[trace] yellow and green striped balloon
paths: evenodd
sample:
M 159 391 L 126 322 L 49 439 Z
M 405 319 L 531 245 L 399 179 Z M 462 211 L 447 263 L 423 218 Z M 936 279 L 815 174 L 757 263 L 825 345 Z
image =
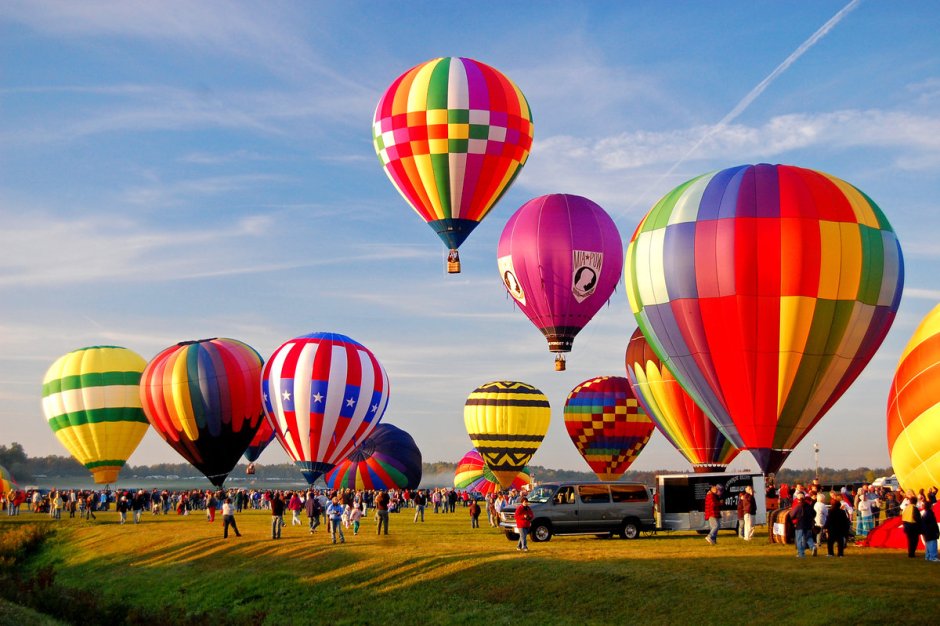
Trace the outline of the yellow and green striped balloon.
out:
M 72 455 L 90 471 L 98 484 L 109 484 L 116 481 L 119 472 L 142 439 L 149 425 L 141 407 L 139 388 L 141 375 L 147 362 L 133 351 L 118 346 L 92 346 L 70 352 L 56 360 L 48 370 L 43 381 L 42 394 L 42 407 L 49 424 L 58 439 Z

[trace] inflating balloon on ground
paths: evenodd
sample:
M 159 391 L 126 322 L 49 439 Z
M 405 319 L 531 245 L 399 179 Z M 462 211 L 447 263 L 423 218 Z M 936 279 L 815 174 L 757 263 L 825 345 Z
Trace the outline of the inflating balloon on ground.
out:
M 422 456 L 412 436 L 402 429 L 387 423 L 380 423 L 369 436 L 344 459 L 325 475 L 324 479 L 329 488 L 364 490 L 414 489 L 420 485 L 422 474 Z

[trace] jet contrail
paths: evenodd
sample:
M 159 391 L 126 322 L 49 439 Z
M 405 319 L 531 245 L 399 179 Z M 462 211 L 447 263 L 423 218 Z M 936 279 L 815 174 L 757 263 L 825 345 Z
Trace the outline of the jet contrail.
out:
M 756 86 L 727 114 L 716 124 L 709 129 L 686 153 L 643 194 L 639 198 L 645 198 L 651 189 L 658 186 L 665 178 L 669 176 L 708 139 L 723 129 L 747 109 L 750 104 L 765 91 L 768 86 L 837 25 L 843 18 L 860 4 L 861 0 L 852 0 L 831 18 L 805 41 Z M 629 208 L 634 209 L 636 203 Z

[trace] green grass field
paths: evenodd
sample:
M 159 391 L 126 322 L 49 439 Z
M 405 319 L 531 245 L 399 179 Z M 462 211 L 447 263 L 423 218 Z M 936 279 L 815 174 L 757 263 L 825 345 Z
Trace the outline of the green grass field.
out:
M 64 519 L 54 524 L 46 516 L 27 514 L 16 518 L 0 517 L 0 536 L 27 522 L 55 526 L 55 532 L 19 567 L 22 574 L 54 579 L 54 591 L 81 604 L 93 598 L 104 611 L 86 610 L 82 623 L 149 623 L 214 624 L 519 623 L 547 624 L 784 623 L 891 623 L 919 621 L 911 610 L 930 608 L 940 590 L 940 565 L 906 558 L 906 552 L 849 547 L 846 558 L 795 558 L 794 547 L 769 544 L 765 532 L 747 543 L 724 531 L 715 547 L 695 533 L 663 533 L 630 541 L 592 537 L 554 537 L 550 542 L 530 544 L 530 552 L 521 554 L 503 534 L 487 525 L 472 530 L 465 509 L 453 514 L 427 514 L 425 524 L 414 524 L 408 511 L 390 516 L 390 535 L 377 537 L 370 518 L 356 537 L 348 530 L 346 544 L 333 546 L 323 528 L 312 536 L 304 526 L 286 526 L 280 541 L 270 539 L 270 515 L 248 511 L 236 516 L 243 537 L 222 540 L 221 515 L 210 525 L 202 513 L 183 517 L 145 515 L 142 524 L 117 525 L 117 513 L 101 513 L 97 522 Z M 0 604 L 1 623 L 38 623 L 4 618 L 17 608 Z

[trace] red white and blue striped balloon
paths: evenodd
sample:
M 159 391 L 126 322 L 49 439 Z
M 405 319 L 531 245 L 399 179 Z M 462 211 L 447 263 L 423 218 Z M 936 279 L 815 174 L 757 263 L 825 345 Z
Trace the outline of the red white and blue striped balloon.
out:
M 287 341 L 272 353 L 262 372 L 262 388 L 265 410 L 278 440 L 310 484 L 341 461 L 374 430 L 384 414 L 389 398 L 389 381 L 384 369 L 370 350 L 350 337 L 334 333 L 313 333 Z

